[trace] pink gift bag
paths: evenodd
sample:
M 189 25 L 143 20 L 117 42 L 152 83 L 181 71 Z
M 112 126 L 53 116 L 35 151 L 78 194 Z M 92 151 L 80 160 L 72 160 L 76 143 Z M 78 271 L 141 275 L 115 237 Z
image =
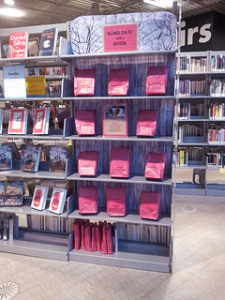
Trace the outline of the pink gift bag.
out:
M 138 120 L 136 130 L 136 135 L 139 136 L 151 136 L 151 137 L 155 136 L 156 129 L 157 125 L 158 111 L 156 110 L 151 109 L 147 110 L 139 110 L 138 115 Z
M 113 254 L 114 252 L 113 237 L 113 225 L 110 223 L 108 223 L 107 230 L 107 246 L 108 254 Z
M 126 212 L 126 188 L 124 187 L 107 187 L 106 191 L 107 197 L 107 212 L 109 216 L 125 216 Z
M 78 135 L 95 135 L 95 124 L 96 114 L 96 110 L 75 110 L 75 124 L 76 130 Z
M 155 67 L 149 67 L 148 70 L 146 82 L 146 95 L 162 95 L 166 94 L 168 70 L 166 66 L 157 66 Z
M 144 219 L 157 220 L 158 220 L 159 216 L 160 206 L 161 195 L 160 193 L 156 193 L 144 191 L 142 191 L 141 196 L 139 209 L 140 217 Z
M 93 186 L 82 186 L 80 187 L 79 188 L 79 213 L 82 214 L 93 214 L 97 213 L 98 208 L 97 197 L 98 190 L 97 187 Z
M 163 179 L 164 175 L 166 159 L 166 153 L 161 153 L 149 152 L 146 157 L 145 174 L 145 178 L 152 179 Z
M 110 168 L 110 176 L 112 177 L 125 178 L 129 178 L 130 174 L 130 149 L 128 148 L 124 148 L 120 147 L 122 148 L 113 148 L 111 149 Z
M 78 158 L 78 172 L 80 176 L 96 176 L 97 172 L 98 153 L 99 152 L 93 151 L 82 151 L 84 152 L 80 152 Z
M 75 67 L 74 74 L 74 93 L 75 97 L 80 96 L 92 96 L 94 95 L 95 85 L 96 72 L 96 68 L 90 69 L 84 69 L 80 70 L 76 68 Z
M 129 69 L 111 69 L 110 72 L 109 76 L 108 93 L 109 96 L 125 96 L 128 94 L 129 86 Z

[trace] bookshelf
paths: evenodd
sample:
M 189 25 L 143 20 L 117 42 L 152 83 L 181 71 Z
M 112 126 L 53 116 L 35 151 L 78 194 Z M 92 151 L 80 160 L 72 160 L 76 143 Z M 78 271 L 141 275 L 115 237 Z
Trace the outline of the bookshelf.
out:
M 175 147 L 175 167 L 180 177 L 184 172 L 188 172 L 188 169 L 196 173 L 202 180 L 196 184 L 193 183 L 193 174 L 189 175 L 189 179 L 182 184 L 182 181 L 178 182 L 177 187 L 179 193 L 190 193 L 208 195 L 222 195 L 223 191 L 224 152 L 225 148 L 224 135 L 224 114 L 225 96 L 223 86 L 223 78 L 225 70 L 225 52 L 213 51 L 208 51 L 204 52 L 191 52 L 183 53 L 179 52 L 177 59 L 177 99 L 175 113 L 176 140 Z M 213 173 L 214 181 L 212 179 Z
M 43 211 L 36 211 L 30 207 L 32 195 L 24 197 L 23 207 L 0 207 L 0 216 L 6 216 L 16 220 L 18 215 L 22 214 L 27 216 L 27 223 L 34 223 L 34 227 L 21 228 L 18 224 L 14 226 L 9 239 L 0 241 L 0 251 L 63 260 L 67 260 L 141 269 L 168 273 L 172 272 L 173 262 L 173 196 L 172 163 L 173 141 L 175 68 L 176 54 L 176 30 L 177 23 L 175 15 L 168 13 L 172 34 L 169 38 L 166 49 L 159 50 L 151 49 L 147 51 L 126 51 L 111 53 L 75 53 L 71 51 L 73 43 L 72 34 L 73 22 L 70 23 L 68 34 L 69 40 L 60 38 L 59 55 L 48 57 L 30 57 L 23 59 L 0 59 L 0 66 L 15 64 L 23 64 L 27 70 L 42 68 L 67 68 L 66 76 L 51 74 L 47 75 L 46 80 L 62 80 L 61 94 L 53 97 L 35 97 L 12 99 L 0 99 L 13 107 L 17 103 L 21 106 L 26 106 L 29 102 L 36 107 L 43 102 L 54 105 L 58 103 L 68 103 L 70 108 L 70 116 L 64 120 L 63 128 L 50 130 L 49 135 L 33 135 L 29 129 L 27 135 L 9 135 L 5 127 L 0 137 L 1 141 L 11 141 L 21 143 L 30 143 L 47 145 L 52 143 L 69 145 L 73 145 L 73 155 L 67 159 L 65 172 L 61 173 L 50 172 L 47 162 L 41 160 L 38 172 L 30 174 L 21 171 L 21 161 L 16 158 L 13 162 L 13 169 L 0 174 L 8 178 L 20 178 L 24 183 L 30 180 L 52 182 L 65 187 L 72 187 L 72 191 L 67 198 L 63 214 L 54 216 L 52 224 L 48 226 L 46 220 L 53 215 L 48 210 L 49 196 L 47 202 L 47 208 Z M 101 252 L 75 251 L 74 247 L 73 222 L 78 219 L 90 219 L 96 222 L 107 221 L 114 225 L 114 240 L 115 252 L 111 254 L 102 254 Z M 128 137 L 104 137 L 102 131 L 102 108 L 104 103 L 126 103 L 128 107 Z M 96 89 L 94 96 L 74 97 L 73 91 L 74 67 L 81 68 L 97 68 Z M 110 151 L 114 147 L 129 147 L 131 151 L 130 168 L 131 177 L 120 179 L 112 178 L 109 174 Z M 132 74 L 128 96 L 109 97 L 107 92 L 109 68 L 128 68 Z M 165 95 L 146 96 L 145 88 L 147 71 L 150 66 L 168 66 L 167 89 Z M 122 217 L 109 217 L 106 210 L 106 187 L 126 187 L 126 215 Z M 74 110 L 88 108 L 97 110 L 96 131 L 95 136 L 79 136 L 76 131 L 74 119 Z M 139 211 L 140 197 L 142 191 L 161 193 L 160 216 L 158 220 L 141 219 Z M 136 127 L 138 119 L 138 110 L 156 109 L 159 113 L 157 124 L 156 134 L 153 138 L 145 137 L 140 138 L 136 136 Z M 149 180 L 144 177 L 144 170 L 146 162 L 146 156 L 148 152 L 158 152 L 167 154 L 164 179 L 158 180 Z M 98 187 L 98 214 L 79 214 L 78 203 L 78 193 L 79 187 L 85 185 Z M 97 177 L 79 176 L 77 165 L 79 152 L 88 150 L 99 151 L 99 158 Z M 150 13 L 143 13 L 145 17 L 152 17 Z

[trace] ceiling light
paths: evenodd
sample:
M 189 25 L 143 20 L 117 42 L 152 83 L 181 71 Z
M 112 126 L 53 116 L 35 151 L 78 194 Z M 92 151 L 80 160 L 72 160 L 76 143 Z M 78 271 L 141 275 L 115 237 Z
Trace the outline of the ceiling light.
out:
M 21 10 L 12 8 L 0 8 L 0 15 L 2 15 L 12 17 L 21 17 L 25 15 L 25 12 Z
M 173 6 L 173 1 L 175 0 L 143 0 L 143 2 L 151 5 L 164 8 L 168 8 Z
M 13 0 L 4 0 L 4 3 L 8 5 L 14 5 L 15 3 L 15 1 Z

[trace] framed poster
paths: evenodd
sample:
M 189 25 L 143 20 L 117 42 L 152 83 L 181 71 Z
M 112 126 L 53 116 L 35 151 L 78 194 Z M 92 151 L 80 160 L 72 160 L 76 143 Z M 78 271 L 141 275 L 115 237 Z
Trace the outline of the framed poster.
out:
M 102 118 L 103 126 L 103 136 L 128 137 L 128 107 L 127 103 L 119 103 L 117 104 L 103 104 L 103 114 Z

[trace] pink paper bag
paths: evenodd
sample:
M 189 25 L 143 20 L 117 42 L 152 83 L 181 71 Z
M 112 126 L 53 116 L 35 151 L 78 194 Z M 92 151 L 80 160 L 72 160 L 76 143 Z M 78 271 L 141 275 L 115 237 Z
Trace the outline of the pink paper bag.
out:
M 140 217 L 144 219 L 157 220 L 158 220 L 159 217 L 160 207 L 161 194 L 159 193 L 155 193 L 144 191 L 142 191 L 141 196 L 139 209 Z
M 166 159 L 166 153 L 161 153 L 149 152 L 146 157 L 145 174 L 145 178 L 154 179 L 163 179 L 164 175 Z

